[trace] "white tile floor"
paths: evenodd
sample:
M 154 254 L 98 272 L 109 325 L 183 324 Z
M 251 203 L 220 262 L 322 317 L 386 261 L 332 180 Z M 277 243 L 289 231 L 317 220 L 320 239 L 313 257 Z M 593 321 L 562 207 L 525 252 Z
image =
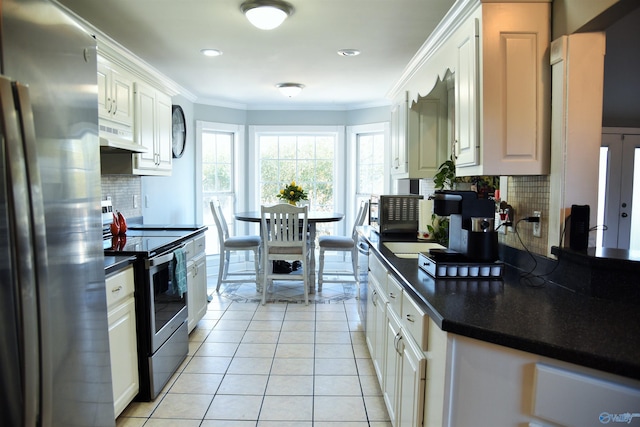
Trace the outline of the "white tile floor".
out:
M 363 328 L 357 310 L 357 300 L 353 297 L 343 300 L 317 300 L 307 306 L 298 302 L 273 302 L 263 306 L 247 297 L 241 302 L 231 300 L 222 293 L 214 295 L 205 317 L 191 334 L 189 355 L 155 402 L 133 402 L 117 420 L 117 427 L 211 427 L 215 426 L 300 427 L 378 427 L 391 426 L 365 342 Z M 337 292 L 335 288 L 326 284 L 326 293 Z

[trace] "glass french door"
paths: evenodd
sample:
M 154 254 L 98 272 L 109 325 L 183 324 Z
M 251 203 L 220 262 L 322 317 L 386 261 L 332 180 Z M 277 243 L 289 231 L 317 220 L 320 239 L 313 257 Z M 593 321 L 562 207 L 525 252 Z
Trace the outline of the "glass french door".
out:
M 600 191 L 598 215 L 598 224 L 603 224 L 607 227 L 599 227 L 598 234 L 598 246 L 631 250 L 640 250 L 640 134 L 604 133 L 602 141 Z

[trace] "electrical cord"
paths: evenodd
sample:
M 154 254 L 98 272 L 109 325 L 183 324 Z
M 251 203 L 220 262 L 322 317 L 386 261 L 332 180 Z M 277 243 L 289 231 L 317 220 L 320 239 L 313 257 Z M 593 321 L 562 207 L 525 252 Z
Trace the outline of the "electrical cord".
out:
M 547 281 L 544 277 L 546 275 L 537 275 L 532 273 L 537 269 L 537 261 L 534 255 L 530 251 L 527 247 L 522 240 L 520 235 L 518 231 L 518 227 L 519 223 L 523 221 L 532 222 L 539 222 L 539 217 L 526 217 L 517 221 L 514 226 L 514 230 L 518 239 L 525 250 L 529 255 L 534 263 L 533 267 L 530 271 L 526 272 L 520 273 L 520 281 L 526 285 L 531 287 L 535 287 L 539 288 L 545 286 Z
M 534 267 L 530 271 L 521 273 L 520 276 L 520 280 L 528 286 L 535 287 L 543 287 L 549 279 L 546 277 L 554 273 L 560 263 L 560 258 L 556 259 L 553 267 L 548 272 L 541 274 L 532 274 L 537 268 L 537 261 L 534 256 L 525 245 L 520 236 L 517 227 L 519 223 L 523 221 L 532 222 L 539 222 L 539 217 L 525 217 L 516 222 L 514 229 L 517 237 L 523 247 L 532 259 L 534 263 Z M 565 219 L 560 240 L 558 247 L 563 248 L 563 243 L 567 228 L 567 224 L 571 217 L 569 214 Z M 597 225 L 589 229 L 589 231 L 595 231 L 599 229 L 605 231 L 609 228 L 605 225 Z M 534 283 L 538 281 L 542 279 L 542 283 Z

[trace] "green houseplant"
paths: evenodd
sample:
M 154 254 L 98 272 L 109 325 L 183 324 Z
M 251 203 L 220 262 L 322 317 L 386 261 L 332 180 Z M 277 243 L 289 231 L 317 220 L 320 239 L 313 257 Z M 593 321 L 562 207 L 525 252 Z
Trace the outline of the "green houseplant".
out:
M 440 165 L 437 172 L 434 176 L 433 180 L 435 185 L 435 190 L 441 190 L 454 189 L 456 176 L 455 172 L 456 170 L 453 154 L 451 157 Z M 447 217 L 439 216 L 434 213 L 431 218 L 432 224 L 427 226 L 429 232 L 436 242 L 444 246 L 448 246 L 449 232 L 449 218 Z

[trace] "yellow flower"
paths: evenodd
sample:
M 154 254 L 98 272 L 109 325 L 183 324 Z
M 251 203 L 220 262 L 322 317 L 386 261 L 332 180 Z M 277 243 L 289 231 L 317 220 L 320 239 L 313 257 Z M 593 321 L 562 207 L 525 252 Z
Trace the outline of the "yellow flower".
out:
M 290 185 L 293 187 L 297 186 L 296 185 L 295 181 L 292 181 Z
M 297 189 L 298 191 L 302 191 L 302 187 L 300 186 L 298 186 Z
M 284 189 L 281 189 L 280 192 L 280 194 L 284 194 Z
M 290 191 L 290 195 L 292 196 L 296 193 L 294 191 Z

